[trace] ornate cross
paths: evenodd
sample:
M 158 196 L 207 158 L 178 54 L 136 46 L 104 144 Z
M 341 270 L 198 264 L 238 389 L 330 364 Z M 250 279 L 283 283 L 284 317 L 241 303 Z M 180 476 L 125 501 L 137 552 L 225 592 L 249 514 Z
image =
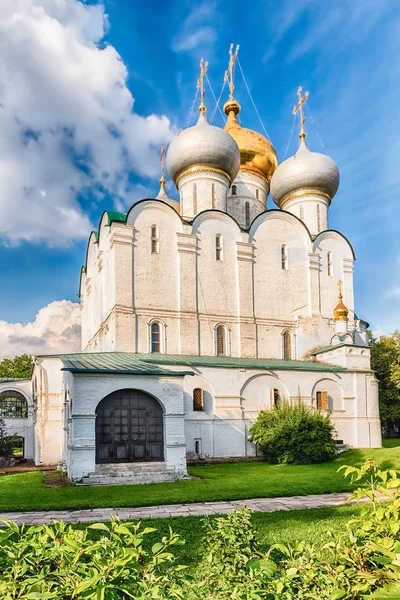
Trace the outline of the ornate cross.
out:
M 165 176 L 164 178 L 165 172 L 164 159 L 165 151 L 165 147 L 163 143 L 161 143 L 160 161 L 161 165 L 161 180 L 159 181 L 164 181 L 165 183 Z
M 200 89 L 200 105 L 199 110 L 202 115 L 206 112 L 206 108 L 204 102 L 204 78 L 206 74 L 208 67 L 208 62 L 205 62 L 203 58 L 201 58 L 200 65 L 200 75 L 197 84 L 197 88 Z
M 342 280 L 338 280 L 339 296 L 340 299 L 342 296 L 342 282 L 343 284 Z
M 239 45 L 236 45 L 235 53 L 233 50 L 233 44 L 230 45 L 229 54 L 230 58 L 228 68 L 226 72 L 224 78 L 226 82 L 228 79 L 228 83 L 230 92 L 229 99 L 232 100 L 234 93 L 234 73 L 233 75 L 234 68 L 238 55 L 239 49 Z
M 299 122 L 300 132 L 299 136 L 302 144 L 304 142 L 306 135 L 304 129 L 304 123 L 305 119 L 303 115 L 303 105 L 307 100 L 309 96 L 309 92 L 308 91 L 302 96 L 303 87 L 302 89 L 301 85 L 298 89 L 297 93 L 299 100 L 297 104 L 293 109 L 294 116 L 299 111 Z

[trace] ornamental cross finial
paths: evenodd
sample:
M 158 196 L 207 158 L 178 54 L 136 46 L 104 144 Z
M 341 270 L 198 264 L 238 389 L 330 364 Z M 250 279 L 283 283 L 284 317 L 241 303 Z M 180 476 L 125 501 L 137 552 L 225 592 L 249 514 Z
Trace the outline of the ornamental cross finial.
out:
M 299 111 L 299 121 L 300 133 L 299 135 L 301 144 L 304 144 L 306 135 L 304 129 L 304 123 L 305 119 L 303 115 L 303 105 L 307 100 L 309 96 L 309 92 L 308 91 L 302 96 L 303 87 L 302 89 L 301 85 L 298 89 L 297 93 L 299 100 L 297 104 L 293 109 L 294 116 Z
M 339 297 L 341 300 L 342 298 L 342 282 L 343 284 L 342 280 L 339 279 L 338 281 Z
M 161 174 L 160 184 L 165 184 L 165 167 L 164 163 L 165 147 L 163 143 L 161 143 L 160 149 L 161 149 L 160 154 Z
M 200 63 L 200 75 L 197 84 L 197 88 L 200 89 L 200 103 L 199 110 L 201 115 L 205 115 L 206 109 L 204 102 L 204 78 L 206 74 L 208 67 L 208 62 L 205 62 L 203 58 L 201 58 Z
M 224 80 L 228 82 L 230 92 L 229 99 L 233 101 L 234 91 L 234 68 L 238 55 L 239 49 L 239 45 L 236 45 L 235 53 L 233 50 L 234 44 L 230 44 L 229 54 L 230 58 L 227 71 L 225 73 Z

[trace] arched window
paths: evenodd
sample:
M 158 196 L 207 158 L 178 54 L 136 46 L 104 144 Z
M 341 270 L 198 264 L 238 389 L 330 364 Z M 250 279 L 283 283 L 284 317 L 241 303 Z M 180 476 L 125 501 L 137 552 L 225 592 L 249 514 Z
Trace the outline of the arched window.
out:
M 193 391 L 193 411 L 203 411 L 204 409 L 204 399 L 203 390 L 200 388 L 195 388 Z
M 281 404 L 281 399 L 280 394 L 278 389 L 273 389 L 273 405 L 274 407 L 282 405 Z
M 223 259 L 223 253 L 222 238 L 221 234 L 217 234 L 215 240 L 216 247 L 215 245 L 216 251 L 216 260 L 218 261 L 222 261 Z
M 17 418 L 28 418 L 28 409 L 27 402 L 24 396 L 20 392 L 16 391 L 4 391 L 0 393 L 0 418 L 8 419 Z
M 193 211 L 195 215 L 197 212 L 197 185 L 195 184 L 193 184 Z
M 250 204 L 249 202 L 245 202 L 245 220 L 246 226 L 247 228 L 250 224 Z
M 257 187 L 256 192 L 256 199 L 259 199 L 259 190 Z
M 329 395 L 327 391 L 318 391 L 316 394 L 316 400 L 317 408 L 318 410 L 327 411 L 329 410 Z
M 237 187 L 236 185 L 232 185 L 231 192 L 232 195 L 235 196 L 237 195 Z
M 154 254 L 158 254 L 159 252 L 159 241 L 158 228 L 155 224 L 151 228 L 151 253 Z
M 327 268 L 328 276 L 332 276 L 333 274 L 332 254 L 330 251 L 329 251 L 327 254 Z
M 283 270 L 288 270 L 288 258 L 287 249 L 286 245 L 282 245 L 281 250 L 281 265 Z
M 317 231 L 320 232 L 321 230 L 321 217 L 320 204 L 317 204 Z
M 291 341 L 291 336 L 289 331 L 285 331 L 283 334 L 283 358 L 289 360 L 292 358 Z
M 216 207 L 216 198 L 215 187 L 215 183 L 212 183 L 212 208 L 215 209 Z
M 304 220 L 304 206 L 302 205 L 300 205 L 300 218 L 303 222 Z
M 224 326 L 222 325 L 218 325 L 216 329 L 216 350 L 217 356 L 226 356 L 227 354 L 227 348 L 226 331 Z
M 161 350 L 161 328 L 160 323 L 156 322 L 152 322 L 150 330 L 151 336 L 151 353 L 159 353 Z

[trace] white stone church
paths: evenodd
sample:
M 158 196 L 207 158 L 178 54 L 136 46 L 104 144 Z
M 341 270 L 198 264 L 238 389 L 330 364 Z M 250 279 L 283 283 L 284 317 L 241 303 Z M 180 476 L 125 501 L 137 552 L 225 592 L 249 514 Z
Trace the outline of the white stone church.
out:
M 91 483 L 161 481 L 185 477 L 187 460 L 254 457 L 257 448 L 249 441 L 249 428 L 259 412 L 281 401 L 300 401 L 330 413 L 339 439 L 352 447 L 377 447 L 381 445 L 377 381 L 371 369 L 366 322 L 356 317 L 353 288 L 354 251 L 349 241 L 337 230 L 329 229 L 329 209 L 339 185 L 339 169 L 328 156 L 309 150 L 305 138 L 301 93 L 299 89 L 300 143 L 296 154 L 279 164 L 274 148 L 264 136 L 239 124 L 240 104 L 234 99 L 232 79 L 230 98 L 223 107 L 228 118 L 224 129 L 209 124 L 202 92 L 198 124 L 181 131 L 169 145 L 165 166 L 179 193 L 179 202 L 168 197 L 163 172 L 158 196 L 137 201 L 127 213 L 104 212 L 97 230 L 89 238 L 85 264 L 81 271 L 82 347 L 81 353 L 35 357 L 32 379 L 28 381 L 0 381 L 0 417 L 5 417 L 9 431 L 25 438 L 25 456 L 39 464 L 57 464 L 73 479 Z M 277 208 L 266 209 L 269 193 Z

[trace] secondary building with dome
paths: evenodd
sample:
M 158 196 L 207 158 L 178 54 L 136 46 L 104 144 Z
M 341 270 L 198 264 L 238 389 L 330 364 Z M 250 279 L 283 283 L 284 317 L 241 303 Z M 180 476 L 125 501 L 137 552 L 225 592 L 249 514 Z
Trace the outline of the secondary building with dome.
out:
M 353 283 L 355 253 L 349 241 L 338 231 L 329 228 L 329 210 L 339 185 L 339 169 L 330 157 L 307 148 L 302 107 L 305 98 L 299 89 L 300 141 L 296 154 L 280 163 L 269 139 L 239 123 L 240 105 L 234 98 L 233 77 L 230 69 L 230 96 L 224 107 L 227 118 L 224 129 L 213 125 L 207 119 L 202 83 L 206 65 L 202 64 L 200 115 L 196 125 L 180 131 L 172 141 L 166 155 L 166 168 L 178 191 L 179 201 L 169 197 L 163 172 L 157 197 L 141 199 L 125 213 L 104 212 L 97 230 L 90 235 L 79 291 L 82 312 L 82 352 L 36 357 L 31 381 L 0 381 L 0 409 L 13 433 L 25 437 L 25 455 L 37 464 L 58 464 L 73 480 L 91 484 L 162 481 L 184 478 L 187 473 L 187 460 L 255 457 L 257 449 L 249 440 L 249 428 L 259 412 L 284 401 L 301 402 L 331 414 L 339 441 L 356 448 L 381 446 L 377 380 L 371 370 L 367 323 L 356 316 Z M 269 194 L 276 207 L 266 207 Z

